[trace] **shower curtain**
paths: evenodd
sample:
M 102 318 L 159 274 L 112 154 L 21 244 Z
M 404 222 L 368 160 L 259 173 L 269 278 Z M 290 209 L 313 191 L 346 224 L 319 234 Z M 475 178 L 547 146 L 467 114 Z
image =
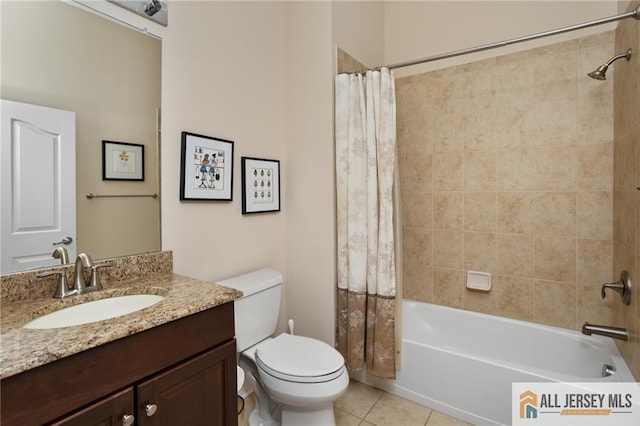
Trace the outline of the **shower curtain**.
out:
M 337 204 L 338 271 L 337 334 L 338 350 L 344 355 L 349 370 L 359 370 L 365 367 L 368 372 L 383 378 L 395 378 L 396 364 L 395 318 L 396 306 L 396 269 L 395 260 L 393 191 L 396 160 L 395 88 L 393 75 L 387 68 L 377 71 L 369 71 L 365 74 L 339 74 L 336 78 L 336 100 L 335 117 Z

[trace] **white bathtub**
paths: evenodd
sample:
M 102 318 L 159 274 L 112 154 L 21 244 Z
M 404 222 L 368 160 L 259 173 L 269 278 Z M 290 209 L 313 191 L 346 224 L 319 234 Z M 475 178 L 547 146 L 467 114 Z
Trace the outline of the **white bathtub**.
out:
M 403 332 L 402 367 L 394 381 L 383 381 L 370 376 L 355 377 L 358 379 L 397 395 L 477 425 L 511 425 L 511 382 L 538 382 L 549 381 L 588 382 L 635 381 L 612 340 L 601 336 L 586 336 L 574 331 L 430 304 L 404 300 L 403 305 Z M 602 378 L 602 371 L 605 364 L 616 368 L 615 374 Z

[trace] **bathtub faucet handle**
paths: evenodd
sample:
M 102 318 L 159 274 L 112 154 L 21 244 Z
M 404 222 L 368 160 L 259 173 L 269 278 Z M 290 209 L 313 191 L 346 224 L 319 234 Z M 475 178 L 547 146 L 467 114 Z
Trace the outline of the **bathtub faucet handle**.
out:
M 624 304 L 629 305 L 631 301 L 631 292 L 629 276 L 627 271 L 622 271 L 620 275 L 620 280 L 616 282 L 612 283 L 603 283 L 601 290 L 601 297 L 604 299 L 606 296 L 606 289 L 611 289 L 614 291 L 619 293 L 621 297 Z

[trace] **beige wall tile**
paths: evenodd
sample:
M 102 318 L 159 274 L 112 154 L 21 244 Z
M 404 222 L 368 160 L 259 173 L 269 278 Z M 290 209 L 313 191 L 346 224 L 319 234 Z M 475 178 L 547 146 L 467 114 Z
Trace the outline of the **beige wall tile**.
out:
M 497 191 L 523 191 L 532 189 L 534 186 L 534 175 L 535 153 L 533 148 L 525 147 L 499 149 L 497 153 Z
M 572 329 L 576 329 L 576 286 L 572 284 L 538 280 L 534 282 L 534 320 L 544 324 Z
M 613 77 L 601 83 L 585 77 L 592 68 L 614 53 L 614 31 L 406 78 L 398 95 L 410 97 L 398 115 L 405 228 L 430 229 L 431 259 L 421 259 L 429 250 L 405 258 L 405 294 L 416 299 L 527 320 L 575 328 L 590 311 L 598 318 L 607 318 L 598 301 L 590 300 L 589 291 L 619 272 L 612 265 L 614 236 L 625 258 L 615 265 L 627 265 L 640 247 L 639 198 L 632 182 L 640 183 L 640 150 L 631 144 L 640 136 L 635 100 L 616 87 L 617 96 L 626 99 L 615 107 L 625 110 L 613 117 Z M 464 286 L 467 269 L 488 270 L 494 274 L 494 289 L 487 295 L 468 292 Z M 622 84 L 640 99 L 640 77 Z M 414 236 L 408 245 L 420 248 L 421 236 Z M 629 135 L 622 150 L 618 149 L 620 135 Z M 626 176 L 614 175 L 614 167 L 624 168 Z M 618 189 L 625 187 L 626 194 L 612 192 L 614 183 Z M 429 168 L 431 178 L 418 174 Z M 614 120 L 617 125 L 614 151 Z M 636 30 L 635 40 L 640 39 L 640 31 Z M 640 71 L 640 61 L 632 65 Z
M 501 275 L 527 277 L 534 277 L 534 239 L 533 235 L 517 234 L 497 234 L 497 258 L 496 273 Z
M 458 114 L 462 112 L 463 108 L 462 102 L 463 94 L 462 89 L 463 79 L 463 75 L 454 73 L 444 73 L 429 80 L 430 90 L 432 102 L 428 103 L 428 110 L 435 115 L 441 115 Z
M 461 114 L 449 114 L 437 116 L 433 119 L 434 127 L 433 132 L 434 136 L 433 151 L 434 153 L 457 152 L 463 151 L 464 145 L 464 141 L 463 137 L 464 127 L 463 118 Z
M 403 226 L 410 228 L 424 228 L 431 229 L 433 226 L 433 194 L 430 192 L 405 192 L 402 199 L 403 217 Z
M 545 237 L 535 239 L 535 278 L 551 281 L 575 282 L 576 274 L 576 238 Z
M 463 111 L 486 110 L 495 108 L 496 102 L 495 76 L 493 72 L 495 61 L 494 59 L 473 63 L 471 68 L 467 67 L 464 75 L 463 92 L 464 102 L 463 100 Z M 482 64 L 478 68 L 477 64 Z
M 410 268 L 422 266 L 430 266 L 433 254 L 433 232 L 429 230 L 417 228 L 403 228 L 403 259 L 405 267 Z
M 536 55 L 534 65 L 535 99 L 539 102 L 558 100 L 571 104 L 575 107 L 577 94 L 576 91 L 576 77 L 577 49 L 555 52 L 554 54 Z
M 600 295 L 600 288 L 596 286 L 586 286 L 578 285 L 576 288 L 577 310 L 577 327 L 587 322 L 594 324 L 603 324 L 607 325 L 612 323 L 612 300 L 602 299 Z
M 443 153 L 439 154 L 433 154 L 433 189 L 440 191 L 460 191 L 464 189 L 464 158 L 462 153 Z
M 613 242 L 610 240 L 604 240 L 582 239 L 577 239 L 577 278 L 576 280 L 578 285 L 599 285 L 604 282 L 608 282 L 614 278 L 613 269 Z
M 418 265 L 410 268 L 405 267 L 403 273 L 403 286 L 402 290 L 404 299 L 410 299 L 428 303 L 433 302 L 433 268 L 429 266 Z
M 537 139 L 535 129 L 535 113 L 531 106 L 527 105 L 514 105 L 513 103 L 503 104 L 501 102 L 497 108 L 497 114 L 501 121 L 500 125 L 496 129 L 496 145 L 500 148 L 526 146 L 534 146 Z
M 444 230 L 444 229 L 457 230 L 462 229 L 464 221 L 464 192 L 441 191 L 437 191 L 433 193 L 434 215 L 434 228 Z
M 496 148 L 496 128 L 495 123 L 497 120 L 497 111 L 495 107 L 488 107 L 485 109 L 475 109 L 468 111 L 463 114 L 464 144 L 465 151 L 492 150 Z
M 633 133 L 626 133 L 618 136 L 615 141 L 614 158 L 614 168 L 615 172 L 614 179 L 614 188 L 617 190 L 629 190 L 634 189 L 638 182 L 636 182 L 636 163 L 638 146 L 637 139 Z
M 464 189 L 467 191 L 496 191 L 496 151 L 472 151 L 465 154 L 464 168 Z
M 496 313 L 499 315 L 526 321 L 532 321 L 534 318 L 533 312 L 534 306 L 534 280 L 530 278 L 525 278 L 497 275 L 492 278 L 492 284 L 493 290 L 496 294 Z
M 435 138 L 434 133 L 434 125 L 432 119 L 424 114 L 415 111 L 413 118 L 403 121 L 402 132 L 402 137 L 404 141 L 406 152 L 410 154 L 422 152 L 430 154 L 433 150 L 433 146 Z
M 577 219 L 578 237 L 583 238 L 604 239 L 612 239 L 613 233 L 613 193 L 610 191 L 600 191 L 596 192 L 586 191 L 580 191 L 578 194 L 578 210 Z
M 503 233 L 534 233 L 535 201 L 535 194 L 532 192 L 497 192 L 497 231 Z
M 613 187 L 613 143 L 602 143 L 604 144 L 583 145 L 577 146 L 578 171 L 578 190 L 602 190 L 611 191 Z
M 496 233 L 472 232 L 464 232 L 464 269 L 483 272 L 495 273 L 496 265 Z
M 464 285 L 464 273 L 460 270 L 440 268 L 435 267 L 434 270 L 433 299 L 435 303 L 448 306 L 461 308 L 463 305 L 462 292 Z
M 577 185 L 577 163 L 576 146 L 570 145 L 568 146 L 553 146 L 537 148 L 535 151 L 535 189 L 539 191 L 571 191 L 576 189 Z
M 538 235 L 548 235 L 570 237 L 576 236 L 576 192 L 570 192 L 540 192 L 536 193 L 535 201 L 534 232 Z
M 462 231 L 436 230 L 434 233 L 433 265 L 438 267 L 462 269 L 463 265 L 464 251 L 464 234 Z
M 402 184 L 403 186 L 403 190 L 407 192 L 423 192 L 432 190 L 433 185 L 432 174 L 432 156 L 429 154 L 420 152 L 412 155 L 407 155 L 405 162 Z
M 566 144 L 571 144 L 575 143 L 576 137 L 576 103 L 575 98 L 561 99 L 537 102 L 534 107 L 535 113 L 536 145 L 540 146 Z
M 496 192 L 464 192 L 464 229 L 467 231 L 496 232 L 496 221 L 497 217 L 496 208 Z
M 489 314 L 496 314 L 496 292 L 492 291 L 488 292 L 465 289 L 463 291 L 463 309 Z
M 638 204 L 637 200 L 638 194 L 638 190 L 632 190 L 628 191 L 614 191 L 614 216 L 613 239 L 629 248 L 635 250 L 636 244 L 637 227 L 640 226 L 638 223 Z

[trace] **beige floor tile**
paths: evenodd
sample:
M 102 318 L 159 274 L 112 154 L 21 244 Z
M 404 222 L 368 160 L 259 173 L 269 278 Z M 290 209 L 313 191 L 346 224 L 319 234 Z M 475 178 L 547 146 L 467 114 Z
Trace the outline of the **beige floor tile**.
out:
M 338 409 L 334 409 L 335 420 L 336 422 L 336 426 L 357 426 L 361 423 L 361 419 L 346 412 L 342 410 Z
M 455 418 L 433 410 L 427 422 L 427 426 L 466 426 L 470 424 L 463 421 Z
M 364 419 L 377 426 L 407 426 L 418 425 L 423 426 L 426 422 L 432 410 L 408 400 L 386 393 L 385 392 Z
M 363 420 L 359 425 L 360 426 L 377 426 L 373 424 Z
M 359 382 L 351 380 L 346 393 L 334 402 L 334 408 L 348 413 L 360 418 L 364 418 L 378 400 L 383 391 L 374 388 Z

